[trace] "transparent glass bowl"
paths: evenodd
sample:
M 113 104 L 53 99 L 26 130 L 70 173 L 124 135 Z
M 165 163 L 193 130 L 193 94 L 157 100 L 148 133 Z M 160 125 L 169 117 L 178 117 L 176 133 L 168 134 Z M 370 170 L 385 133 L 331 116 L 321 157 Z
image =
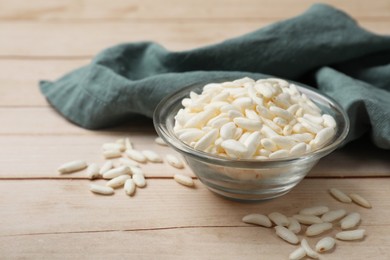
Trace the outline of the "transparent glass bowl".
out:
M 231 159 L 222 157 L 196 150 L 183 142 L 176 136 L 173 130 L 175 120 L 174 118 L 180 108 L 182 108 L 181 100 L 189 96 L 190 90 L 201 94 L 203 86 L 207 83 L 200 83 L 192 85 L 176 92 L 164 98 L 155 109 L 154 116 L 154 125 L 159 136 L 169 145 L 182 154 L 189 166 L 202 183 L 214 192 L 228 198 L 239 200 L 254 201 L 270 199 L 286 194 L 303 179 L 316 163 L 322 158 L 340 146 L 346 137 L 349 130 L 349 120 L 344 110 L 337 102 L 330 98 L 325 96 L 314 89 L 292 81 L 297 86 L 299 90 L 312 100 L 315 104 L 321 108 L 323 112 L 331 115 L 335 118 L 337 125 L 336 133 L 332 139 L 324 147 L 301 156 L 269 160 L 239 159 Z M 228 80 L 216 80 L 212 82 L 223 82 Z

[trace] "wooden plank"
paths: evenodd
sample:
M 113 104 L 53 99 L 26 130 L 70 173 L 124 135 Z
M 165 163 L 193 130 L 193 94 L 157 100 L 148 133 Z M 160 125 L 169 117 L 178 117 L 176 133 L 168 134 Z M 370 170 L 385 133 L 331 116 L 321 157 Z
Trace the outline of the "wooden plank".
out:
M 21 108 L 0 108 L 0 121 L 2 125 L 1 130 L 1 134 L 48 134 L 56 132 L 59 130 L 58 134 L 87 134 L 91 132 L 71 124 L 63 118 L 55 111 L 51 108 L 19 107 Z
M 226 27 L 226 21 L 212 22 L 154 22 L 106 22 L 102 23 L 94 22 L 85 22 L 63 23 L 57 22 L 49 23 L 20 21 L 22 22 L 4 22 L 0 23 L 0 37 L 4 40 L 0 42 L 0 56 L 12 57 L 13 56 L 65 56 L 82 57 L 95 55 L 100 51 L 116 44 L 128 42 L 147 41 L 155 41 L 172 50 L 181 50 L 193 48 L 221 41 L 231 37 L 243 34 L 264 26 L 268 22 L 244 23 L 229 23 L 229 30 L 220 30 Z M 21 40 L 14 41 L 16 38 Z
M 134 259 L 156 259 L 156 255 L 160 259 L 249 259 L 266 259 L 273 260 L 286 259 L 291 252 L 297 248 L 282 241 L 273 234 L 273 230 L 253 227 L 196 227 L 188 228 L 130 231 L 113 231 L 94 233 L 71 233 L 30 235 L 23 235 L 7 237 L 0 237 L 0 249 L 3 257 L 15 259 L 28 259 L 32 258 L 47 259 L 86 259 L 115 259 L 119 258 Z M 335 250 L 322 255 L 321 258 L 332 260 L 346 259 L 353 260 L 370 259 L 385 260 L 390 258 L 388 233 L 390 230 L 388 226 L 370 226 L 368 235 L 363 241 L 353 242 L 338 241 Z M 313 238 L 308 240 L 312 247 L 320 238 Z
M 318 1 L 312 0 L 302 0 L 260 1 L 252 0 L 230 1 L 218 0 L 212 1 L 200 0 L 196 1 L 192 0 L 183 1 L 171 0 L 164 1 L 164 4 L 157 4 L 152 0 L 131 0 L 127 1 L 117 0 L 113 0 L 108 2 L 103 0 L 92 0 L 74 1 L 60 0 L 55 1 L 35 0 L 33 4 L 22 0 L 3 0 L 0 12 L 0 19 L 27 19 L 50 20 L 90 19 L 195 19 L 212 17 L 219 18 L 239 19 L 256 18 L 278 18 L 292 16 L 302 12 Z M 368 1 L 360 0 L 350 1 L 328 0 L 323 0 L 322 3 L 327 3 L 344 10 L 354 16 L 361 17 L 389 17 L 390 11 L 390 6 L 388 1 L 384 0 Z
M 381 241 L 388 237 L 388 232 L 380 234 L 375 233 L 371 227 L 382 227 L 384 231 L 390 229 L 390 210 L 388 206 L 390 202 L 388 179 L 307 179 L 302 182 L 288 194 L 279 198 L 259 203 L 242 203 L 225 199 L 210 192 L 198 180 L 194 189 L 181 186 L 171 179 L 150 179 L 145 189 L 138 189 L 134 197 L 129 197 L 125 195 L 122 189 L 117 189 L 115 196 L 104 196 L 93 194 L 87 190 L 89 181 L 75 180 L 0 180 L 0 187 L 2 191 L 0 218 L 1 223 L 0 236 L 5 237 L 23 235 L 94 232 L 121 231 L 133 231 L 161 229 L 208 227 L 244 227 L 249 225 L 241 222 L 242 216 L 254 212 L 267 214 L 276 210 L 289 216 L 294 214 L 302 208 L 317 205 L 328 205 L 331 209 L 344 208 L 349 211 L 355 211 L 360 213 L 362 217 L 361 228 L 366 228 L 370 238 L 374 236 L 376 241 Z M 330 196 L 327 191 L 331 187 L 337 187 L 347 192 L 357 192 L 368 199 L 373 204 L 373 209 L 366 209 L 353 204 L 344 204 L 337 201 Z M 259 228 L 259 242 L 268 240 L 272 238 L 274 232 Z
M 150 124 L 139 130 L 130 128 L 125 132 L 95 132 L 89 135 L 1 135 L 0 142 L 2 146 L 0 150 L 0 178 L 86 178 L 85 171 L 69 174 L 60 175 L 57 171 L 58 166 L 68 161 L 83 159 L 90 163 L 95 162 L 102 166 L 104 160 L 101 153 L 101 145 L 106 142 L 112 142 L 125 136 L 130 136 L 137 150 L 154 150 L 163 157 L 168 153 L 177 154 L 172 148 L 160 146 L 154 143 L 154 139 L 157 135 Z M 341 150 L 336 151 L 321 160 L 308 176 L 313 178 L 324 177 L 339 177 L 390 176 L 390 151 L 380 150 L 365 142 L 360 141 L 351 144 Z M 147 177 L 171 177 L 177 173 L 184 173 L 192 175 L 192 171 L 188 167 L 184 170 L 178 170 L 165 163 L 148 163 L 140 165 Z M 115 164 L 119 165 L 118 160 L 114 159 Z
M 3 58 L 28 57 L 90 57 L 95 55 L 100 51 L 106 48 L 120 43 L 140 41 L 155 41 L 171 50 L 179 50 L 190 49 L 215 43 L 253 31 L 277 20 L 278 19 L 266 21 L 229 21 L 221 20 L 213 21 L 209 20 L 203 21 L 178 21 L 158 22 L 154 21 L 112 22 L 97 23 L 93 22 L 78 22 L 68 23 L 54 22 L 50 23 L 21 21 L 17 22 L 0 22 L 0 54 Z M 363 26 L 378 33 L 390 33 L 390 20 L 380 20 L 368 21 L 360 20 Z
M 152 126 L 152 120 L 141 116 L 129 118 L 129 122 L 124 125 L 117 127 L 95 131 L 88 130 L 71 123 L 50 107 L 0 107 L 0 121 L 1 123 L 0 134 L 8 135 L 12 135 L 16 134 L 21 135 L 42 135 L 46 134 L 65 135 L 79 135 L 98 134 L 110 132 L 118 133 L 123 135 L 129 132 L 129 128 L 133 131 L 140 131 L 140 129 L 144 130 L 145 125 Z
M 56 169 L 62 164 L 68 161 L 83 159 L 90 163 L 96 162 L 101 166 L 105 162 L 101 148 L 102 144 L 108 142 L 115 142 L 116 140 L 125 136 L 129 136 L 133 142 L 135 149 L 141 150 L 151 150 L 156 151 L 163 159 L 167 153 L 175 154 L 179 156 L 173 149 L 158 145 L 153 141 L 157 136 L 151 126 L 140 132 L 116 133 L 98 134 L 82 136 L 76 135 L 52 136 L 54 135 L 32 136 L 0 136 L 0 142 L 3 148 L 0 151 L 0 164 L 6 167 L 0 170 L 0 178 L 86 178 L 85 170 L 71 174 L 59 174 Z M 192 175 L 192 173 L 188 167 L 184 169 L 177 169 L 171 166 L 167 163 L 149 163 L 140 165 L 147 177 L 171 177 L 177 173 L 182 173 Z M 118 159 L 112 159 L 115 165 L 119 165 Z
M 36 60 L 32 59 L 28 60 L 18 60 L 0 59 L 0 69 L 2 72 L 0 75 L 0 107 L 7 106 L 48 106 L 48 104 L 38 88 L 38 81 L 47 79 L 54 80 L 60 77 L 64 74 L 78 67 L 88 64 L 89 60 L 85 59 L 68 60 L 64 59 L 60 60 L 50 60 L 40 59 Z

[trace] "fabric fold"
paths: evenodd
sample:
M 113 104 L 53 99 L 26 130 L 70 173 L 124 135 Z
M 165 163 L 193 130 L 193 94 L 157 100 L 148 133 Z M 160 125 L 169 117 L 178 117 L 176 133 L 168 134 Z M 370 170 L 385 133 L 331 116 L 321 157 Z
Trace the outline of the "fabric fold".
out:
M 173 91 L 198 82 L 209 82 L 220 78 L 232 79 L 247 76 L 255 78 L 262 78 L 267 74 L 304 83 L 316 88 L 337 100 L 347 111 L 352 123 L 348 140 L 356 139 L 365 133 L 370 132 L 376 145 L 382 148 L 390 149 L 389 93 L 390 89 L 390 37 L 373 34 L 358 26 L 356 22 L 343 12 L 324 4 L 316 4 L 299 16 L 270 25 L 250 33 L 212 45 L 180 52 L 172 52 L 155 43 L 144 42 L 121 44 L 107 49 L 98 54 L 89 64 L 66 75 L 54 82 L 42 81 L 40 85 L 42 92 L 53 106 L 65 117 L 76 124 L 89 129 L 96 129 L 120 124 L 130 120 L 133 115 L 139 114 L 151 117 L 156 106 L 162 98 Z

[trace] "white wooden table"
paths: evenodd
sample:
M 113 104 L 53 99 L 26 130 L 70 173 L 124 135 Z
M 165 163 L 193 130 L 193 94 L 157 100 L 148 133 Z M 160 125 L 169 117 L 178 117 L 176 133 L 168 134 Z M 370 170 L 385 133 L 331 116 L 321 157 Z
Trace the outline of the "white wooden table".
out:
M 176 172 L 192 174 L 188 168 L 181 171 L 164 164 L 148 164 L 143 167 L 148 183 L 146 188 L 138 190 L 135 196 L 130 198 L 119 189 L 114 196 L 97 196 L 88 191 L 89 182 L 84 172 L 60 176 L 55 170 L 62 162 L 82 158 L 90 162 L 103 162 L 99 149 L 102 143 L 129 135 L 138 149 L 155 149 L 161 154 L 173 151 L 152 142 L 156 135 L 150 120 L 139 120 L 128 125 L 102 131 L 90 131 L 82 129 L 66 121 L 51 108 L 39 92 L 37 85 L 40 79 L 54 80 L 65 73 L 86 63 L 99 51 L 117 43 L 149 40 L 158 42 L 172 50 L 180 50 L 202 46 L 246 33 L 276 21 L 299 14 L 316 1 L 308 0 L 293 0 L 270 1 L 263 0 L 217 1 L 194 0 L 178 1 L 128 0 L 97 0 L 49 1 L 1 0 L 0 5 L 0 144 L 0 259 L 87 259 L 279 259 L 285 259 L 295 248 L 276 237 L 272 229 L 250 226 L 241 222 L 241 218 L 247 213 L 267 213 L 277 211 L 290 215 L 303 207 L 324 204 L 332 208 L 343 208 L 361 213 L 363 220 L 360 226 L 368 231 L 366 239 L 356 242 L 339 242 L 334 252 L 322 255 L 322 259 L 390 259 L 390 153 L 363 143 L 353 143 L 323 159 L 317 167 L 290 193 L 280 198 L 260 203 L 238 203 L 218 197 L 209 191 L 196 179 L 196 189 L 184 188 L 171 179 Z M 390 0 L 344 1 L 332 0 L 327 2 L 346 11 L 367 29 L 380 33 L 390 33 Z M 353 204 L 345 205 L 332 199 L 326 190 L 331 187 L 337 187 L 347 192 L 355 191 L 367 197 L 373 205 L 372 209 L 361 208 Z M 308 239 L 312 246 L 317 238 Z

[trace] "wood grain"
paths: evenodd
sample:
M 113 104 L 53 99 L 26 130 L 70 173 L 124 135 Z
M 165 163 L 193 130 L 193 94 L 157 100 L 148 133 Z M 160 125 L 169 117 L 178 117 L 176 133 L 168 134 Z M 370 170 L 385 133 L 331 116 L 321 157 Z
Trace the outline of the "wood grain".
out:
M 2 125 L 0 129 L 0 134 L 9 135 L 17 134 L 22 135 L 41 135 L 45 134 L 68 135 L 85 135 L 99 133 L 124 134 L 128 133 L 129 129 L 133 131 L 139 131 L 144 129 L 145 124 L 152 125 L 151 119 L 147 119 L 139 116 L 129 118 L 129 122 L 124 122 L 124 125 L 107 129 L 103 129 L 98 131 L 93 131 L 82 128 L 68 121 L 57 112 L 49 107 L 0 107 L 0 121 Z
M 240 221 L 243 216 L 250 213 L 267 213 L 278 211 L 287 215 L 294 215 L 300 208 L 318 205 L 326 205 L 333 209 L 340 208 L 361 213 L 363 220 L 360 227 L 366 228 L 369 235 L 371 226 L 381 226 L 388 231 L 390 227 L 390 208 L 387 206 L 390 202 L 388 182 L 377 179 L 367 179 L 363 181 L 356 179 L 345 179 L 341 181 L 334 179 L 307 179 L 302 182 L 288 194 L 276 199 L 259 203 L 243 203 L 231 201 L 218 196 L 206 189 L 204 185 L 196 181 L 196 188 L 183 187 L 171 179 L 150 179 L 146 188 L 137 190 L 134 197 L 127 196 L 122 189 L 116 190 L 116 194 L 112 196 L 102 196 L 91 193 L 88 189 L 89 181 L 59 180 L 0 180 L 0 187 L 2 194 L 0 201 L 3 208 L 8 209 L 0 211 L 0 220 L 2 224 L 0 230 L 0 236 L 28 235 L 54 233 L 117 231 L 132 231 L 148 229 L 166 229 L 190 227 L 243 227 L 248 225 Z M 327 191 L 331 187 L 336 187 L 348 193 L 356 192 L 367 198 L 373 205 L 373 209 L 366 209 L 353 204 L 344 204 L 337 201 L 330 196 Z M 375 234 L 378 240 L 385 238 Z M 265 235 L 264 240 L 270 238 Z M 94 183 L 102 183 L 101 180 Z
M 170 50 L 176 51 L 195 48 L 217 43 L 230 38 L 240 36 L 263 27 L 278 20 L 268 21 L 211 21 L 180 21 L 156 22 L 150 21 L 116 22 L 108 21 L 103 23 L 77 22 L 68 23 L 56 22 L 48 23 L 23 21 L 13 22 L 7 21 L 0 23 L 0 57 L 7 58 L 26 58 L 31 57 L 39 58 L 52 57 L 56 58 L 67 57 L 75 57 L 86 58 L 91 57 L 106 48 L 117 44 L 140 41 L 155 41 Z M 361 21 L 362 26 L 378 33 L 390 33 L 390 18 L 376 21 Z
M 64 74 L 74 69 L 82 66 L 88 64 L 89 59 L 79 59 L 73 60 L 61 59 L 57 60 L 49 59 L 16 59 L 0 59 L 0 83 L 0 107 L 14 107 L 49 106 L 38 87 L 39 80 L 54 80 L 60 77 Z
M 61 258 L 116 259 L 156 259 L 156 255 L 160 259 L 210 259 L 223 260 L 230 259 L 234 260 L 239 259 L 287 259 L 288 255 L 298 247 L 290 245 L 275 236 L 272 229 L 265 229 L 253 227 L 194 227 L 192 228 L 181 228 L 153 230 L 92 232 L 24 235 L 0 237 L 0 251 L 9 258 L 44 258 L 57 259 Z M 344 259 L 355 260 L 368 259 L 387 260 L 389 256 L 388 251 L 390 244 L 387 234 L 390 229 L 376 226 L 370 226 L 368 235 L 363 241 L 351 242 L 338 241 L 335 250 L 321 255 L 321 259 L 334 260 Z M 314 247 L 319 238 L 309 239 L 310 244 Z
M 69 23 L 55 22 L 51 23 L 22 21 L 18 22 L 6 22 L 0 23 L 0 36 L 4 40 L 0 42 L 0 56 L 11 57 L 23 57 L 27 56 L 42 57 L 52 56 L 57 57 L 91 57 L 106 48 L 114 45 L 129 42 L 150 41 L 154 41 L 162 45 L 171 50 L 181 50 L 193 48 L 219 42 L 229 38 L 253 31 L 269 23 L 267 22 L 229 22 L 229 30 L 220 30 L 226 27 L 226 21 L 212 22 L 181 22 L 173 21 L 157 23 L 148 21 L 144 22 L 113 22 L 109 21 L 102 23 L 78 22 Z M 16 37 L 20 41 L 13 41 Z
M 27 19 L 48 20 L 98 19 L 203 19 L 211 17 L 217 19 L 240 19 L 257 18 L 270 19 L 279 18 L 296 15 L 304 11 L 311 5 L 318 1 L 312 0 L 299 0 L 263 1 L 251 0 L 231 1 L 217 0 L 213 1 L 201 0 L 196 1 L 188 0 L 183 1 L 173 0 L 165 0 L 163 4 L 158 3 L 152 0 L 130 0 L 126 1 L 118 0 L 112 0 L 108 2 L 103 0 L 58 0 L 54 1 L 36 0 L 32 3 L 21 0 L 3 0 L 0 12 L 0 18 L 5 19 L 23 20 Z M 330 0 L 324 0 L 320 2 L 330 4 L 347 12 L 354 16 L 361 18 L 368 17 L 390 17 L 390 5 L 388 1 L 384 0 L 369 1 L 359 0 L 348 1 Z

